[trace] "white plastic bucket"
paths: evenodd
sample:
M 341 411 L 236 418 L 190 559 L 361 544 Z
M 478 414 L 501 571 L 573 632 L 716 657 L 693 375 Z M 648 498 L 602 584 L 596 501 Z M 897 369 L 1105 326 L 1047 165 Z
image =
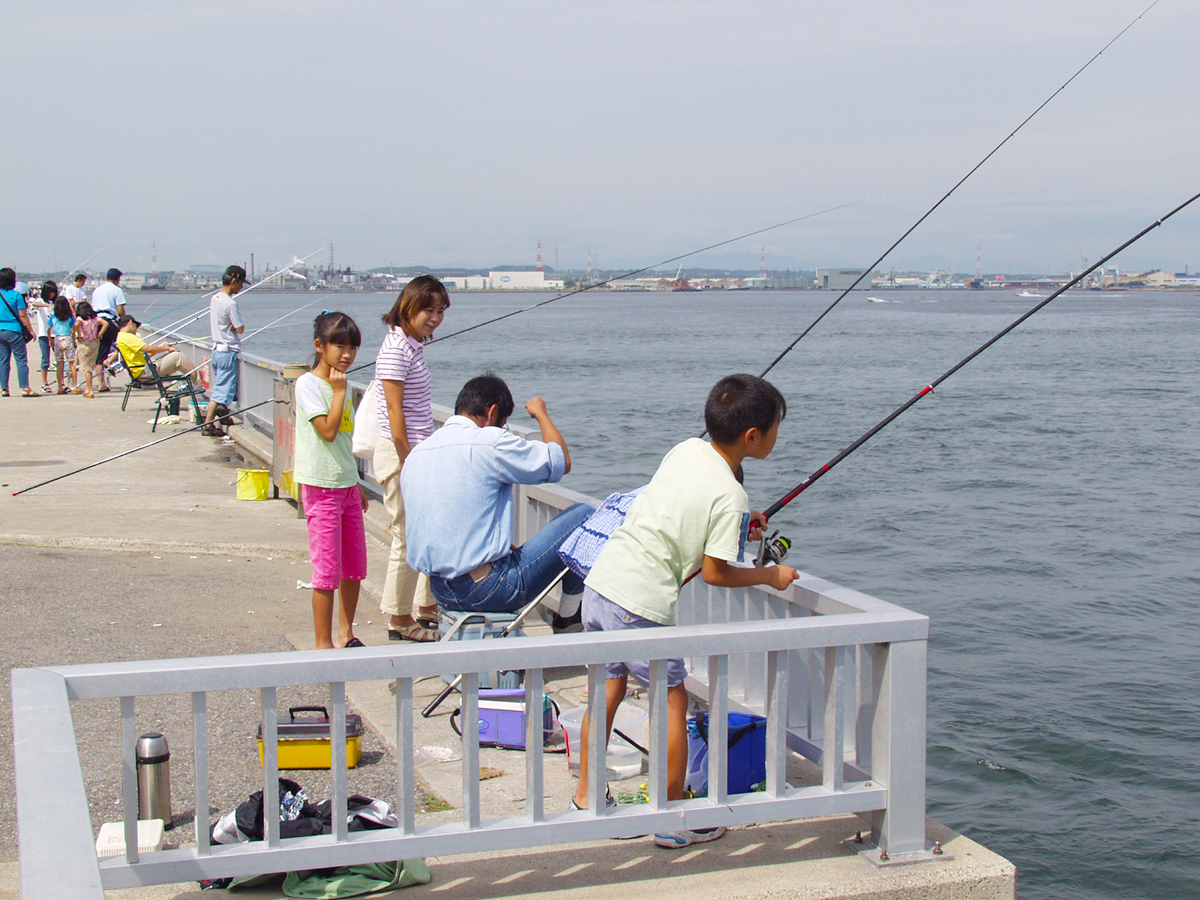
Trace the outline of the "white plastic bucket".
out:
M 640 775 L 642 768 L 642 753 L 615 733 L 618 729 L 633 740 L 644 745 L 647 719 L 647 710 L 626 702 L 618 707 L 614 721 L 614 728 L 607 750 L 606 768 L 608 780 L 619 780 Z M 568 761 L 569 771 L 577 774 L 579 768 L 580 729 L 586 707 L 578 707 L 560 713 L 559 720 L 564 730 Z

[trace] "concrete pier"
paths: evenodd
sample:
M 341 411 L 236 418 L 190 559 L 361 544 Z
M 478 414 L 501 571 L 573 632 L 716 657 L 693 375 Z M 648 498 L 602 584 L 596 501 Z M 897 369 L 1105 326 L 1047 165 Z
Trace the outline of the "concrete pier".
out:
M 8 671 L 14 667 L 306 649 L 312 646 L 311 592 L 296 585 L 310 579 L 304 523 L 287 500 L 236 501 L 236 447 L 191 433 L 15 497 L 13 492 L 185 428 L 171 424 L 150 435 L 153 396 L 135 391 L 125 412 L 120 411 L 123 388 L 90 400 L 77 396 L 0 399 L 0 547 L 4 562 L 0 598 L 10 623 L 0 686 L 9 697 Z M 669 894 L 694 900 L 748 898 L 1014 898 L 1016 873 L 1009 861 L 930 820 L 927 838 L 942 842 L 946 858 L 909 866 L 875 868 L 844 842 L 869 824 L 851 816 L 734 829 L 721 841 L 680 851 L 657 849 L 649 839 L 599 842 L 503 853 L 427 859 L 434 881 L 393 896 L 451 898 L 651 898 Z M 200 814 L 201 822 L 213 821 L 262 785 L 256 745 L 256 697 L 215 697 L 210 715 L 210 775 L 213 808 Z M 114 704 L 77 704 L 75 715 L 95 829 L 120 817 L 119 727 Z M 424 821 L 455 820 L 461 792 L 456 738 L 447 721 L 457 702 L 453 696 L 428 720 L 417 715 L 415 741 Z M 350 773 L 350 792 L 394 798 L 394 701 L 385 682 L 348 685 L 349 700 L 369 725 L 362 764 Z M 163 729 L 171 743 L 174 827 L 167 840 L 186 845 L 192 837 L 190 739 L 184 699 L 138 702 L 139 727 Z M 0 900 L 17 897 L 11 720 L 0 717 Z M 356 633 L 369 646 L 388 643 L 377 597 L 385 563 L 383 508 L 373 503 L 369 517 L 370 572 L 358 611 Z M 485 818 L 514 815 L 524 797 L 523 753 L 484 749 L 480 761 L 494 776 L 483 793 Z M 547 807 L 566 806 L 575 785 L 563 758 L 550 757 L 546 770 Z M 581 703 L 584 673 L 566 670 L 547 674 L 547 689 L 564 710 Z M 217 896 L 190 883 L 108 893 L 112 898 L 196 898 Z M 328 773 L 287 772 L 315 798 L 328 797 Z M 325 702 L 316 687 L 280 696 L 280 706 Z M 441 689 L 441 682 L 428 680 L 415 688 L 418 710 Z M 276 889 L 242 893 L 249 897 L 282 897 Z M 637 788 L 632 780 L 614 783 L 615 791 Z

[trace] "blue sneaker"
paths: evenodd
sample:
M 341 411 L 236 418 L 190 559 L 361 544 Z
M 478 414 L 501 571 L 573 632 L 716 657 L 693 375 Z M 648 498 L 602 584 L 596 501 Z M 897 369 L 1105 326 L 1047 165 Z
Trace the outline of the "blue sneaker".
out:
M 675 833 L 655 834 L 654 841 L 658 846 L 670 849 L 680 849 L 693 844 L 714 841 L 722 837 L 728 829 L 722 825 L 717 827 L 693 830 L 683 830 Z

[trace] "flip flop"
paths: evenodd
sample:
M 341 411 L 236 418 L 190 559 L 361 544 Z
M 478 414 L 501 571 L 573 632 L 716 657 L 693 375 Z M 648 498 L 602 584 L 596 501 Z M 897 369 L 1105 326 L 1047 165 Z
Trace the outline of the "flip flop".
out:
M 344 646 L 344 648 L 356 648 L 365 647 L 366 645 L 360 640 L 356 638 L 351 638 Z

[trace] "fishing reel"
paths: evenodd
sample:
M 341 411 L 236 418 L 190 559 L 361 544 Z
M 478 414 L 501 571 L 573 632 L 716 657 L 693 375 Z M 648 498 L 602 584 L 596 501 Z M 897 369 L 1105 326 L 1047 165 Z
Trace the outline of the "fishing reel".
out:
M 760 547 L 754 563 L 757 567 L 781 563 L 787 556 L 792 544 L 791 539 L 780 535 L 777 528 L 769 537 L 764 533 L 760 540 Z

